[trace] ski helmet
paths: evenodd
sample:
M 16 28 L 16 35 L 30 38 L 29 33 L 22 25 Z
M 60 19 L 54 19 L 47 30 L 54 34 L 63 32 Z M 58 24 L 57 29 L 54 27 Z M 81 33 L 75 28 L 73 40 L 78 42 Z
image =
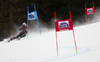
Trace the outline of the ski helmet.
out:
M 27 26 L 27 25 L 24 21 L 23 26 Z

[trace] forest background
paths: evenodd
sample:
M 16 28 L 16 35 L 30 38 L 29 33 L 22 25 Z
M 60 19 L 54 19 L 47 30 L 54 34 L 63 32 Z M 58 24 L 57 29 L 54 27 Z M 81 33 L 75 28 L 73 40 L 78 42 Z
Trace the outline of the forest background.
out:
M 100 0 L 0 0 L 0 41 L 4 40 L 4 39 L 9 37 L 10 36 L 15 34 L 16 32 L 15 26 L 20 27 L 20 26 L 23 22 L 27 22 L 27 7 L 28 5 L 30 9 L 29 12 L 34 11 L 34 5 L 33 7 L 34 3 L 36 6 L 38 17 L 40 21 L 41 22 L 45 23 L 48 29 L 51 28 L 52 28 L 52 24 L 50 24 L 50 23 L 54 17 L 54 12 L 58 13 L 57 14 L 57 18 L 60 19 L 64 20 L 65 19 L 69 18 L 69 14 L 68 13 L 70 9 L 72 15 L 73 23 L 77 21 L 81 23 L 85 22 L 85 2 L 87 5 L 87 7 L 92 7 L 92 5 L 93 7 L 92 2 L 94 2 L 95 8 L 99 8 L 100 6 Z M 80 19 L 81 15 L 83 17 L 82 20 L 77 20 L 75 19 Z

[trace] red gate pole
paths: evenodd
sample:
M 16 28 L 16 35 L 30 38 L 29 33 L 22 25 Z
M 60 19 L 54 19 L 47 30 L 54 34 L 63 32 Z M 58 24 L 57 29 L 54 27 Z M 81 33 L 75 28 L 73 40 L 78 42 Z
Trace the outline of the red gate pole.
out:
M 85 5 L 85 13 L 86 23 L 87 25 L 87 19 L 86 8 L 86 2 Z
M 73 32 L 74 41 L 75 45 L 76 53 L 78 53 L 77 50 L 76 42 L 75 37 L 74 30 L 72 30 Z
M 74 40 L 75 45 L 76 53 L 78 53 L 77 50 L 76 42 L 75 38 L 74 29 L 72 28 Z M 71 13 L 69 10 L 69 15 L 71 20 L 72 20 Z M 72 26 L 73 28 L 73 23 Z
M 56 24 L 56 13 L 54 11 L 54 15 L 55 23 L 55 31 L 56 39 L 56 43 L 57 55 L 58 57 L 58 47 L 57 36 Z
M 87 23 L 87 15 L 85 15 L 86 21 L 86 25 Z
M 57 36 L 57 32 L 55 30 L 56 34 L 56 45 L 57 53 L 57 57 L 59 55 L 58 52 L 58 45 Z
M 96 21 L 97 23 L 97 16 L 95 12 Z
M 54 19 L 56 20 L 56 12 L 54 12 Z M 56 22 L 57 21 L 55 21 L 55 22 Z
M 72 17 L 71 16 L 71 12 L 69 11 L 70 20 Z
M 95 11 L 96 22 L 97 22 L 97 16 Z
M 97 16 L 95 11 L 96 22 L 97 22 Z M 94 9 L 95 7 L 94 6 L 94 2 L 92 2 Z
M 93 6 L 94 8 L 94 2 L 92 2 Z

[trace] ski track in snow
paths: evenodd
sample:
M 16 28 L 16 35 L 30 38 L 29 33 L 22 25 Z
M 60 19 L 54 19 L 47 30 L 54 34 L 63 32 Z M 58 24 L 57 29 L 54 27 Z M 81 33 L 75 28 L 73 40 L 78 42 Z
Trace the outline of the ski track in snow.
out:
M 76 38 L 78 38 L 78 37 L 81 39 L 78 39 L 78 42 L 76 41 L 78 44 L 77 44 L 78 46 L 77 46 L 78 53 L 76 54 L 76 53 L 73 53 L 71 51 L 74 51 L 75 52 L 75 46 L 74 45 L 73 46 L 72 45 L 71 46 L 69 45 L 67 46 L 67 45 L 65 45 L 63 46 L 63 44 L 60 44 L 60 41 L 61 39 L 60 38 L 58 44 L 60 44 L 60 46 L 58 46 L 59 50 L 60 51 L 58 56 L 55 56 L 55 55 L 52 56 L 52 53 L 51 56 L 49 56 L 45 58 L 44 57 L 42 58 L 42 57 L 38 57 L 38 58 L 36 58 L 33 56 L 33 58 L 30 58 L 30 56 L 29 56 L 29 58 L 27 58 L 26 57 L 25 58 L 24 57 L 20 59 L 18 57 L 16 57 L 17 55 L 15 56 L 16 58 L 15 59 L 0 60 L 0 62 L 35 62 L 35 60 L 39 62 L 58 62 L 64 59 L 70 59 L 71 58 L 73 59 L 75 57 L 79 56 L 79 57 L 83 55 L 84 56 L 84 53 L 86 55 L 86 53 L 89 53 L 89 52 L 94 52 L 94 50 L 97 50 L 96 52 L 100 50 L 97 49 L 97 47 L 99 48 L 98 43 L 96 43 L 97 44 L 97 46 L 93 44 L 95 39 L 97 39 L 98 42 L 98 37 L 97 38 L 93 38 L 91 37 L 91 39 L 93 39 L 93 41 L 90 40 L 90 38 L 88 39 L 88 42 L 86 43 L 86 46 L 85 45 L 83 46 L 83 44 L 85 41 L 84 40 L 81 40 L 83 37 L 82 38 L 78 36 L 80 34 L 79 32 L 77 33 Z M 49 33 L 44 33 L 42 35 L 31 35 L 29 37 L 22 39 L 20 41 L 22 41 L 21 44 L 22 44 L 23 41 L 25 40 L 32 39 L 32 41 L 34 41 L 33 39 L 38 40 L 34 38 L 42 39 L 43 41 L 46 41 L 41 38 L 44 38 L 50 36 L 51 38 L 50 39 L 53 37 L 55 37 L 54 33 L 55 34 L 54 30 L 52 32 L 49 32 Z M 56 47 L 53 48 L 51 47 L 51 50 L 53 50 L 53 52 L 56 51 Z M 16 44 L 16 41 L 18 43 L 16 39 L 15 42 L 12 41 L 11 43 L 11 45 L 13 44 Z M 4 47 L 4 46 L 7 47 L 7 46 L 3 45 L 3 44 L 6 44 L 6 43 L 0 43 L 0 45 L 2 44 L 2 46 Z M 89 25 L 89 29 L 93 25 L 94 26 L 94 24 L 91 24 Z M 91 34 L 91 32 L 86 31 L 87 34 Z M 93 31 L 93 34 L 96 34 L 96 32 L 95 31 L 96 29 Z M 63 55 L 61 55 L 61 52 L 65 51 Z M 68 51 L 69 54 L 68 55 L 66 54 L 67 52 L 66 51 Z M 58 37 L 61 35 L 61 33 L 59 33 L 60 35 L 58 35 Z M 55 39 L 53 39 L 55 43 L 56 42 Z M 83 36 L 84 33 L 80 35 Z M 91 42 L 92 44 L 87 44 Z M 97 23 L 98 26 L 100 23 Z M 84 28 L 83 30 L 87 27 L 84 28 L 84 26 L 82 26 Z M 41 42 L 41 40 L 38 41 L 38 42 Z M 81 45 L 79 45 L 79 43 L 81 43 Z M 44 47 L 47 46 L 46 44 Z M 2 49 L 2 47 L 0 47 L 1 49 L 0 50 Z M 99 32 L 99 30 L 97 32 Z M 80 32 L 82 32 L 81 30 Z M 31 42 L 30 40 L 29 42 Z M 80 40 L 81 42 L 79 42 Z M 83 42 L 82 44 L 81 42 Z M 10 43 L 8 43 L 10 45 Z M 38 48 L 37 46 L 36 48 Z M 2 59 L 2 58 L 0 58 L 0 59 Z M 89 60 L 91 60 L 90 58 Z M 67 60 L 66 62 L 68 62 Z M 69 35 L 68 33 L 67 34 Z M 71 51 L 68 50 L 71 50 Z M 93 29 L 94 29 L 95 27 Z M 98 34 L 100 34 L 98 33 Z M 87 40 L 87 39 L 85 38 Z M 65 39 L 64 40 L 65 41 Z M 73 41 L 71 40 L 71 41 Z M 49 42 L 51 42 L 49 41 Z M 26 45 L 26 44 L 24 46 Z M 10 47 L 11 48 L 11 46 Z M 14 47 L 16 47 L 14 46 Z M 14 49 L 12 48 L 12 49 Z M 47 49 L 45 48 L 45 49 Z M 62 50 L 63 49 L 63 51 Z M 0 56 L 0 57 L 2 57 Z M 11 57 L 13 57 L 11 56 Z M 62 61 L 62 62 L 64 62 Z M 69 62 L 71 62 L 69 61 Z M 95 24 L 96 25 L 96 24 Z M 87 25 L 88 26 L 88 25 Z M 97 27 L 97 26 L 96 26 Z M 88 28 L 87 28 L 88 29 Z M 76 30 L 77 31 L 77 30 Z M 70 32 L 69 32 L 70 33 Z M 76 33 L 75 33 L 76 34 Z M 19 43 L 20 43 L 20 42 Z M 93 42 L 93 43 L 92 43 Z M 29 43 L 30 44 L 30 43 Z M 37 43 L 36 43 L 37 44 Z M 70 44 L 70 43 L 69 43 Z M 40 44 L 39 44 L 40 45 Z M 82 45 L 82 46 L 81 45 Z M 34 46 L 33 46 L 34 47 Z M 24 47 L 23 47 L 24 48 Z M 5 51 L 5 50 L 4 50 Z M 29 54 L 30 55 L 30 54 Z M 65 54 L 65 55 L 64 55 Z M 74 62 L 74 61 L 73 62 Z
M 72 57 L 77 56 L 81 54 L 83 54 L 91 50 L 89 48 L 85 48 L 84 51 L 80 52 L 79 53 L 67 56 L 54 59 L 52 59 L 44 61 L 42 62 L 47 62 L 52 61 L 50 62 L 63 59 L 67 59 Z M 77 49 L 79 50 L 83 49 L 81 48 Z
M 65 55 L 64 57 L 57 57 L 59 58 L 52 57 L 54 58 L 56 59 L 51 59 L 40 61 L 43 62 L 50 62 L 54 61 L 54 62 L 58 60 L 71 58 L 72 57 L 80 55 L 90 51 L 92 51 L 88 48 L 78 47 L 78 52 L 79 50 L 82 51 L 76 54 L 70 55 L 69 56 Z M 25 59 L 17 59 L 4 61 L 0 61 L 1 62 L 33 62 L 35 60 L 37 59 L 36 58 L 23 58 Z M 66 46 L 64 47 L 59 47 L 59 49 L 66 48 L 64 49 L 68 48 L 73 49 L 75 48 L 70 46 Z M 41 58 L 37 58 L 38 59 L 37 60 L 41 60 Z M 40 36 L 39 35 L 39 37 L 40 37 Z M 55 49 L 56 49 L 56 48 L 55 47 Z

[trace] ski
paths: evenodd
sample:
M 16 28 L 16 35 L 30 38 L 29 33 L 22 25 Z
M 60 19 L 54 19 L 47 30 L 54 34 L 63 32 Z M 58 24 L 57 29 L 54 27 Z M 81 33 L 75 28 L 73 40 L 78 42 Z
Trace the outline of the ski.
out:
M 3 42 L 5 43 L 6 42 L 10 42 L 12 38 L 16 37 L 14 36 L 10 38 Z

